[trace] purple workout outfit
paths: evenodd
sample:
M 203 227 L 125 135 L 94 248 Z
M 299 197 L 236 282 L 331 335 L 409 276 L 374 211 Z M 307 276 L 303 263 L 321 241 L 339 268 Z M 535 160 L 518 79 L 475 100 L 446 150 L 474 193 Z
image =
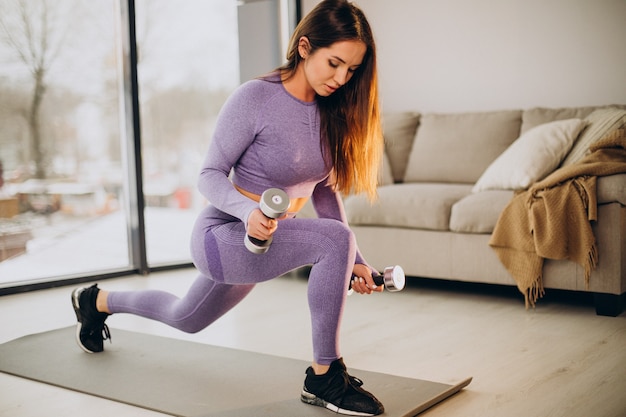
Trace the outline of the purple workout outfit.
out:
M 305 265 L 311 265 L 308 287 L 308 299 L 312 324 L 314 361 L 327 365 L 339 357 L 338 332 L 350 276 L 355 263 L 366 263 L 358 251 L 354 236 L 348 227 L 341 199 L 327 184 L 329 169 L 325 164 L 321 149 L 319 112 L 316 103 L 298 100 L 285 90 L 274 74 L 269 80 L 252 80 L 239 87 L 226 102 L 220 113 L 214 135 L 199 177 L 199 190 L 211 203 L 199 214 L 191 238 L 191 251 L 194 264 L 201 273 L 183 298 L 161 291 L 110 292 L 107 301 L 111 313 L 129 313 L 160 321 L 183 331 L 192 333 L 202 330 L 237 304 L 251 291 L 255 284 L 268 280 Z M 269 250 L 264 254 L 253 254 L 244 247 L 244 239 L 248 216 L 259 204 L 244 196 L 233 187 L 233 183 L 245 190 L 259 195 L 268 188 L 281 188 L 292 198 L 311 196 L 318 218 L 299 219 L 290 214 L 288 218 L 280 221 Z

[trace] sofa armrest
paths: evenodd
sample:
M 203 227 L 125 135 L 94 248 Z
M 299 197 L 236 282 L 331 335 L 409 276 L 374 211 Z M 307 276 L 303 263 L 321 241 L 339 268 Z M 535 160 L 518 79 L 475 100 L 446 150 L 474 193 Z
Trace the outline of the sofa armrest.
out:
M 626 174 L 618 174 L 614 175 L 598 177 L 597 186 L 597 200 L 598 204 L 603 204 L 617 202 L 625 206 L 626 206 Z

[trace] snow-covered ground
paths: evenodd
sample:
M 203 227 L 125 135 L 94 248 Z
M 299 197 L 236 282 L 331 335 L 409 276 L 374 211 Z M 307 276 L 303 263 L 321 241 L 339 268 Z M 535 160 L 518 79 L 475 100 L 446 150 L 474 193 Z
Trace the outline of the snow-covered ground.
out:
M 128 269 L 130 264 L 127 226 L 123 211 L 118 211 L 94 218 L 65 218 L 61 213 L 35 219 L 31 222 L 33 237 L 28 243 L 26 253 L 0 263 L 0 285 L 19 282 L 93 274 L 113 270 Z M 145 213 L 147 251 L 149 264 L 154 265 L 178 262 L 190 262 L 189 241 L 192 227 L 197 215 L 194 210 L 179 210 L 171 208 L 147 207 Z

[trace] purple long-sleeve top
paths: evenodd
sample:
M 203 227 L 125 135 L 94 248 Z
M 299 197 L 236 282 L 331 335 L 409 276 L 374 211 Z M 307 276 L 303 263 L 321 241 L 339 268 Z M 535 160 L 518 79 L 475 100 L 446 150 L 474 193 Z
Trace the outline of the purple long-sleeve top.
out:
M 239 219 L 247 226 L 247 220 L 251 212 L 258 207 L 258 203 L 245 196 L 235 189 L 234 184 L 247 191 L 259 195 L 269 188 L 281 188 L 292 198 L 311 197 L 318 217 L 336 219 L 348 225 L 340 195 L 328 183 L 330 168 L 325 161 L 321 144 L 320 117 L 316 102 L 306 102 L 296 98 L 286 91 L 278 76 L 274 75 L 267 80 L 256 79 L 246 82 L 233 92 L 220 111 L 212 141 L 202 167 L 198 184 L 199 190 L 215 208 Z M 366 264 L 358 250 L 356 262 Z

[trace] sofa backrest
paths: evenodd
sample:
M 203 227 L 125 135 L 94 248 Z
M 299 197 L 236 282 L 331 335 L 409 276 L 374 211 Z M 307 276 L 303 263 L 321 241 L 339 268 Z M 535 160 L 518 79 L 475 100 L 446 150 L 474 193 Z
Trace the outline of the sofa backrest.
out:
M 396 112 L 383 114 L 383 127 L 385 139 L 385 153 L 386 159 L 384 167 L 386 182 L 438 182 L 474 184 L 491 163 L 503 152 L 523 133 L 536 126 L 554 121 L 575 118 L 584 119 L 598 109 L 615 108 L 626 109 L 626 105 L 611 105 L 562 108 L 537 107 L 524 110 L 505 110 L 499 111 L 443 114 L 439 113 Z
M 383 179 L 387 173 L 393 182 L 403 182 L 409 157 L 419 122 L 420 114 L 416 112 L 395 112 L 393 113 L 384 113 L 382 120 L 382 124 L 385 143 L 385 154 L 387 158 L 384 170 Z
M 522 112 L 518 110 L 506 110 L 503 111 L 422 115 L 413 144 L 404 178 L 404 182 L 441 182 L 474 184 L 492 161 L 499 155 L 519 136 Z
M 523 113 L 522 118 L 521 134 L 536 126 L 554 121 L 575 118 L 583 119 L 599 107 L 589 106 L 587 107 L 554 108 L 537 107 L 525 110 Z

